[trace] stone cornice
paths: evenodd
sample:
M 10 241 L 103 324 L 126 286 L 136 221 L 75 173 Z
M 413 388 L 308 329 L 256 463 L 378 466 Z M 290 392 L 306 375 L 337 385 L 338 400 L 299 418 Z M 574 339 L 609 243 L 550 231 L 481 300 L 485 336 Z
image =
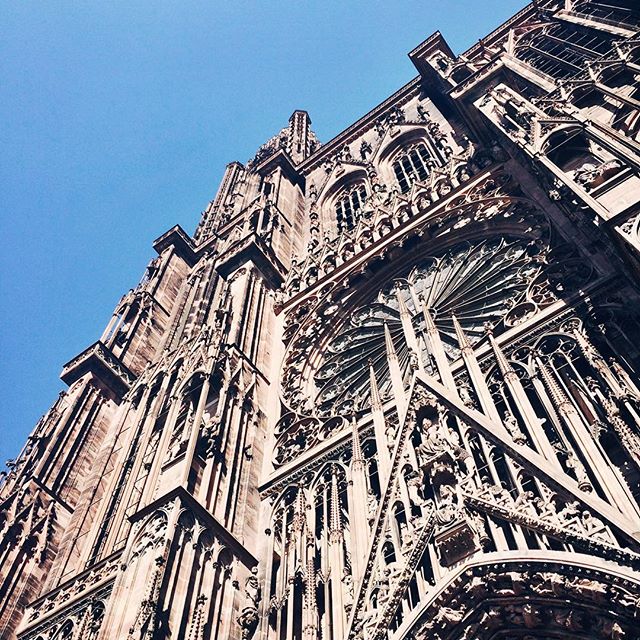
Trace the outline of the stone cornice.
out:
M 100 341 L 97 341 L 64 365 L 60 377 L 69 386 L 89 372 L 99 380 L 120 399 L 135 381 L 136 377 L 120 359 L 116 357 L 110 349 Z
M 232 550 L 234 554 L 249 566 L 256 566 L 258 561 L 255 557 L 238 538 L 220 523 L 215 516 L 188 491 L 183 486 L 178 486 L 157 498 L 134 514 L 129 520 L 133 523 L 139 521 L 159 508 L 177 499 L 187 508 L 191 510 L 205 525 L 211 528 L 214 534 Z
M 30 603 L 30 607 L 37 607 L 43 603 L 46 599 L 54 599 L 58 594 L 71 586 L 75 583 L 79 583 L 85 580 L 92 574 L 98 573 L 105 568 L 117 561 L 122 554 L 123 550 L 121 549 L 104 558 L 83 571 L 74 575 L 70 578 L 60 584 L 54 589 L 39 597 Z M 96 585 L 101 586 L 105 583 L 101 581 Z M 82 591 L 82 595 L 86 595 L 87 591 Z M 109 580 L 113 575 L 108 575 Z
M 182 258 L 189 266 L 193 266 L 197 260 L 192 238 L 184 231 L 180 225 L 175 225 L 153 242 L 153 247 L 159 255 L 169 246 L 173 246 L 176 254 Z
M 554 4 L 558 0 L 543 0 L 543 2 L 538 2 L 538 8 L 534 2 L 530 3 L 475 44 L 459 55 L 461 56 L 472 58 L 477 52 L 485 46 L 493 44 L 505 36 L 515 25 L 531 15 L 539 8 L 543 8 L 547 4 Z
M 455 55 L 442 35 L 439 30 L 438 30 L 408 53 L 408 56 L 420 74 L 423 75 L 427 68 L 425 61 L 426 57 L 431 53 L 435 51 L 444 51 L 450 58 L 456 59 Z
M 374 122 L 393 106 L 402 104 L 418 93 L 421 83 L 421 77 L 417 76 L 346 129 L 320 147 L 316 152 L 295 168 L 303 175 L 306 175 L 315 168 L 326 158 L 334 153 L 345 145 L 351 142 L 373 126 Z
M 216 268 L 221 275 L 227 277 L 247 262 L 252 261 L 255 266 L 275 288 L 279 287 L 284 279 L 285 268 L 275 255 L 269 246 L 255 233 L 250 233 L 233 244 L 217 259 Z
M 297 170 L 288 154 L 282 149 L 280 149 L 271 155 L 252 170 L 262 176 L 268 175 L 277 167 L 281 168 L 288 179 L 293 183 L 297 185 L 304 190 L 305 181 L 302 175 Z

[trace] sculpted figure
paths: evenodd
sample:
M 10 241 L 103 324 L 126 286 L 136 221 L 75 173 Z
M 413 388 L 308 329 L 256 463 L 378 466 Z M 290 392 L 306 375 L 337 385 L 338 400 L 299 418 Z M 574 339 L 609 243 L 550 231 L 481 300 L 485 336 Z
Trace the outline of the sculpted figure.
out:
M 344 602 L 345 608 L 350 610 L 353 604 L 354 594 L 353 580 L 351 574 L 346 567 L 343 571 L 343 575 L 342 580 L 343 588 Z
M 245 600 L 244 607 L 252 607 L 257 609 L 261 598 L 261 590 L 257 575 L 258 570 L 257 567 L 253 567 L 250 574 L 245 581 Z
M 377 500 L 375 494 L 371 491 L 368 492 L 367 509 L 367 518 L 369 526 L 372 527 L 375 523 L 376 514 L 378 505 Z
M 534 506 L 534 494 L 530 491 L 525 491 L 519 493 L 514 503 L 514 509 L 530 515 L 537 516 L 537 513 Z
M 504 423 L 505 427 L 515 443 L 521 445 L 526 444 L 526 437 L 520 428 L 517 420 L 511 412 L 507 411 L 504 418 Z
M 585 468 L 572 451 L 567 451 L 566 466 L 573 470 L 577 481 L 581 489 L 587 490 L 587 486 L 591 491 L 591 484 Z
M 242 629 L 242 638 L 246 640 L 252 636 L 255 631 L 259 620 L 258 607 L 261 600 L 261 590 L 259 582 L 257 578 L 257 567 L 253 567 L 250 574 L 245 581 L 245 595 L 244 602 L 241 613 L 237 620 Z
M 558 513 L 558 519 L 563 523 L 568 523 L 576 521 L 580 515 L 579 504 L 576 500 L 571 502 L 567 503 L 565 507 Z

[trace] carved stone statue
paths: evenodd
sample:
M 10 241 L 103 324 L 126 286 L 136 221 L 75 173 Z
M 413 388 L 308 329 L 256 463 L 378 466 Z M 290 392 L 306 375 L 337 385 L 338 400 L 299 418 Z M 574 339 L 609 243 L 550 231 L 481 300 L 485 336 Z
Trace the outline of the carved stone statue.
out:
M 251 637 L 255 631 L 259 619 L 258 610 L 259 604 L 261 600 L 261 590 L 257 575 L 257 567 L 253 567 L 249 576 L 245 579 L 244 602 L 241 610 L 241 614 L 238 616 L 237 620 L 242 629 L 242 635 L 243 639 L 247 639 Z

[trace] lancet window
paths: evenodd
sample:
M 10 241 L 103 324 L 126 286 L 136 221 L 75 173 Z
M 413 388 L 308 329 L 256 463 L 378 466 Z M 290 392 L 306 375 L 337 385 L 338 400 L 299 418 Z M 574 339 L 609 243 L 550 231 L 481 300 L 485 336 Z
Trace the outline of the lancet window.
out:
M 637 3 L 633 0 L 606 0 L 603 2 L 596 2 L 589 0 L 575 3 L 571 9 L 572 13 L 594 19 L 609 24 L 620 25 L 632 28 L 637 28 L 640 21 L 640 12 L 637 8 Z
M 335 205 L 335 212 L 339 231 L 348 230 L 354 228 L 360 216 L 365 203 L 367 199 L 367 190 L 364 183 L 357 183 L 341 194 Z
M 323 468 L 313 477 L 309 475 L 303 484 L 286 489 L 275 506 L 272 518 L 272 551 L 269 572 L 269 640 L 302 639 L 303 628 L 310 626 L 320 629 L 322 638 L 338 640 L 345 625 L 354 597 L 354 563 L 360 561 L 377 506 L 380 493 L 376 467 L 372 469 L 371 464 L 376 454 L 375 443 L 368 438 L 362 445 L 363 460 L 348 465 L 349 453 L 345 453 Z
M 399 186 L 402 193 L 408 192 L 413 183 L 417 181 L 424 181 L 427 177 L 434 162 L 425 144 L 421 142 L 412 146 L 395 159 L 392 165 Z
M 590 28 L 574 25 L 556 23 L 530 32 L 521 38 L 517 46 L 517 56 L 522 60 L 530 64 L 540 71 L 553 78 L 566 78 L 581 72 L 589 61 L 599 58 L 609 50 L 612 39 L 611 35 Z

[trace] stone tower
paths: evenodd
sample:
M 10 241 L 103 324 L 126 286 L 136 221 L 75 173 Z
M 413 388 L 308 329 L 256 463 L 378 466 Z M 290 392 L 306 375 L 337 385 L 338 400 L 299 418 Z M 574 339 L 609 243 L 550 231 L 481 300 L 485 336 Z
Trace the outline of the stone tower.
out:
M 229 163 L 216 197 L 205 210 L 193 237 L 177 226 L 161 236 L 141 282 L 121 299 L 100 339 L 64 366 L 61 378 L 70 386 L 40 420 L 19 456 L 9 464 L 0 493 L 0 637 L 9 640 L 343 640 L 602 638 L 629 640 L 640 636 L 640 67 L 639 10 L 632 0 L 538 0 L 457 57 L 438 32 L 409 53 L 419 75 L 332 140 L 320 146 L 306 111 L 295 111 L 288 124 L 247 163 Z

